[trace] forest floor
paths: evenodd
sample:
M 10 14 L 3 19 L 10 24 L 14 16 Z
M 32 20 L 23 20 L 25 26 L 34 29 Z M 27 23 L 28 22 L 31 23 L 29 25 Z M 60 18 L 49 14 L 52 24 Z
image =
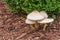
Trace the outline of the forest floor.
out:
M 9 11 L 7 5 L 2 0 L 0 0 L 0 40 L 60 40 L 60 14 L 59 15 L 57 15 L 57 19 L 53 23 L 51 26 L 47 26 L 46 31 L 44 32 L 44 31 L 42 31 L 42 28 L 37 31 L 30 32 L 31 30 L 30 26 L 25 23 L 25 18 L 18 15 L 16 15 L 15 14 Z M 29 34 L 28 32 L 30 32 Z M 27 33 L 28 33 L 28 34 Z

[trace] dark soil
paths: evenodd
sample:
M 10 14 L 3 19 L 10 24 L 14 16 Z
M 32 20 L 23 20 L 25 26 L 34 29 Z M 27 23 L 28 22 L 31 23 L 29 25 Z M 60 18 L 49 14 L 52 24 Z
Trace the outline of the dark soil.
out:
M 26 24 L 25 23 L 25 18 L 24 18 L 20 16 L 16 15 L 8 10 L 8 8 L 4 2 L 0 0 L 0 40 L 60 40 L 60 14 L 58 15 L 56 20 L 54 21 L 52 25 L 48 26 L 47 27 L 45 32 L 42 31 L 42 29 L 40 29 L 37 31 L 30 32 L 31 30 L 30 26 Z M 29 32 L 31 33 L 28 33 Z

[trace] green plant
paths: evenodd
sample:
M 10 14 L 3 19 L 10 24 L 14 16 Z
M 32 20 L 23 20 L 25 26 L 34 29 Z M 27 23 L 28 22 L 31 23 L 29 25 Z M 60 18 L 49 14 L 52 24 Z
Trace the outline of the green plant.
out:
M 27 14 L 33 11 L 34 10 L 40 11 L 43 10 L 47 12 L 48 12 L 48 13 L 51 17 L 54 16 L 55 19 L 55 16 L 54 15 L 58 15 L 56 14 L 60 13 L 60 0 L 4 0 L 8 5 L 11 11 L 18 13 L 19 10 L 21 9 L 27 13 Z

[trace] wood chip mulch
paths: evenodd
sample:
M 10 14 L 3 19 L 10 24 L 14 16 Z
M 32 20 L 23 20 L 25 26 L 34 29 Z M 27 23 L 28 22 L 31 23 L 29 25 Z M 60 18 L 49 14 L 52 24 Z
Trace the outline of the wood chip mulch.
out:
M 7 8 L 8 8 L 6 4 L 1 0 L 0 1 L 0 40 L 60 40 L 60 13 L 57 17 L 57 18 L 53 23 L 53 24 L 47 27 L 45 32 L 42 31 L 42 29 L 37 30 L 39 31 L 34 31 L 30 33 L 27 34 L 27 32 L 31 31 L 31 30 L 30 26 L 25 23 L 25 18 L 24 18 L 20 16 L 16 15 L 8 10 Z

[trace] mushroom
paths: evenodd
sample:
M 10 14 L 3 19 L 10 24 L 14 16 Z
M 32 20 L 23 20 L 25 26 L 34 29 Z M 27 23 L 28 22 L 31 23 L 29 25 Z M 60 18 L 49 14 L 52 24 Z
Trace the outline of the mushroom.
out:
M 41 15 L 40 14 L 38 11 L 35 10 L 32 12 L 28 15 L 27 14 L 27 19 L 32 20 L 30 21 L 35 21 L 35 28 L 38 29 L 39 27 L 39 25 L 37 21 L 43 20 L 45 18 Z
M 48 18 L 48 14 L 44 11 L 40 11 L 40 15 L 44 16 L 44 18 Z
M 50 18 L 46 19 L 45 19 L 41 21 L 37 21 L 39 22 L 37 23 L 44 24 L 43 32 L 44 31 L 45 31 L 47 24 L 48 23 L 50 23 L 54 21 L 54 19 Z
M 28 24 L 30 24 L 31 29 L 35 30 L 35 29 L 32 24 L 36 24 L 35 23 L 34 21 L 30 21 L 29 19 L 26 19 L 25 23 Z

